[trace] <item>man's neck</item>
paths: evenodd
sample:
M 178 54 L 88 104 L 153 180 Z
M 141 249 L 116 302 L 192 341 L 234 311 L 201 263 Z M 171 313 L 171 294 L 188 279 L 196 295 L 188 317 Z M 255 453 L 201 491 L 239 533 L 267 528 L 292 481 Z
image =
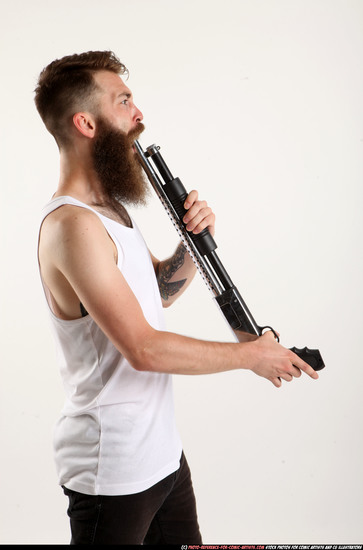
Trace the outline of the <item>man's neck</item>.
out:
M 58 187 L 55 196 L 68 195 L 72 196 L 85 203 L 90 205 L 95 204 L 103 204 L 105 200 L 101 185 L 93 168 L 90 155 L 81 152 L 75 149 L 61 151 L 60 156 L 60 177 Z

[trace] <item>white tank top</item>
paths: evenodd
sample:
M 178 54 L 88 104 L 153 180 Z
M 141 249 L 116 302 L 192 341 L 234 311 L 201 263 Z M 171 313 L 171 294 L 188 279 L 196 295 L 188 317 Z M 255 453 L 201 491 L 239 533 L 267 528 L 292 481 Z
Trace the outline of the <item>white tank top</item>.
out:
M 55 427 L 54 436 L 55 459 L 60 484 L 79 492 L 94 495 L 116 495 L 131 494 L 144 491 L 178 469 L 182 448 L 175 421 L 172 384 L 172 377 L 167 374 L 135 370 L 115 347 L 89 315 L 75 320 L 62 320 L 55 316 L 49 307 L 52 330 L 55 339 L 57 356 L 66 397 L 62 415 Z M 132 229 L 102 215 L 85 204 L 69 196 L 53 199 L 42 211 L 42 221 L 51 212 L 65 204 L 75 205 L 93 211 L 99 218 L 117 247 L 118 255 L 118 266 L 141 306 L 146 320 L 155 329 L 164 330 L 164 320 L 160 295 L 150 255 L 142 236 L 134 222 Z

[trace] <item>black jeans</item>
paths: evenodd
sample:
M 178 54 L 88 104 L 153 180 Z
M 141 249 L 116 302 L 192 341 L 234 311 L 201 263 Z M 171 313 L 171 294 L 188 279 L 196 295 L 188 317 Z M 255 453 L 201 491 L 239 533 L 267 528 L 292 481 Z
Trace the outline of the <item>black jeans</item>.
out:
M 69 498 L 68 514 L 70 519 L 72 537 L 71 544 L 124 544 L 137 545 L 144 544 L 155 545 L 168 544 L 185 545 L 190 544 L 201 545 L 202 541 L 197 518 L 196 503 L 188 464 L 183 452 L 181 459 L 180 466 L 178 470 L 147 490 L 136 494 L 117 496 L 87 495 L 76 492 L 63 487 L 64 492 Z

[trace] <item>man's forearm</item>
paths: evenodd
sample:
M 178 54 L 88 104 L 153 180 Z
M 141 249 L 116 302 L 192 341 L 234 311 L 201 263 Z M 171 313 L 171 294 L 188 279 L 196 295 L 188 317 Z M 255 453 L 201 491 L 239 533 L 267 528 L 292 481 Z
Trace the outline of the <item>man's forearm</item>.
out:
M 169 258 L 158 263 L 156 270 L 156 274 L 160 292 L 164 307 L 167 307 L 173 303 L 186 289 L 192 280 L 197 269 L 181 241 L 174 254 Z
M 192 375 L 209 374 L 241 368 L 249 369 L 250 365 L 248 346 L 231 343 L 221 343 L 201 340 L 169 332 L 151 330 L 146 334 L 142 345 L 133 355 L 130 361 L 135 368 L 142 371 L 161 372 L 172 374 Z

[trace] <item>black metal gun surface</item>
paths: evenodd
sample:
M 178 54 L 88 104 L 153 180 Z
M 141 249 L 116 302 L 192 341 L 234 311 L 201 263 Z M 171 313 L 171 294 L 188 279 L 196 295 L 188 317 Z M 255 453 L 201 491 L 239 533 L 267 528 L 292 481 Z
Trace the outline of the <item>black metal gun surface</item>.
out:
M 232 330 L 238 342 L 248 341 L 250 335 L 261 336 L 265 330 L 271 330 L 279 342 L 279 337 L 271 326 L 261 326 L 257 324 L 238 290 L 233 283 L 215 251 L 217 246 L 213 238 L 207 228 L 197 235 L 187 231 L 182 220 L 185 214 L 184 203 L 188 194 L 179 178 L 174 178 L 159 151 L 160 147 L 155 145 L 148 146 L 145 153 L 139 143 L 135 141 L 135 147 L 140 161 L 153 187 L 167 211 L 195 265 L 214 297 L 220 309 Z M 319 350 L 306 348 L 299 349 L 294 347 L 290 349 L 307 363 L 316 371 L 321 370 L 325 366 Z

